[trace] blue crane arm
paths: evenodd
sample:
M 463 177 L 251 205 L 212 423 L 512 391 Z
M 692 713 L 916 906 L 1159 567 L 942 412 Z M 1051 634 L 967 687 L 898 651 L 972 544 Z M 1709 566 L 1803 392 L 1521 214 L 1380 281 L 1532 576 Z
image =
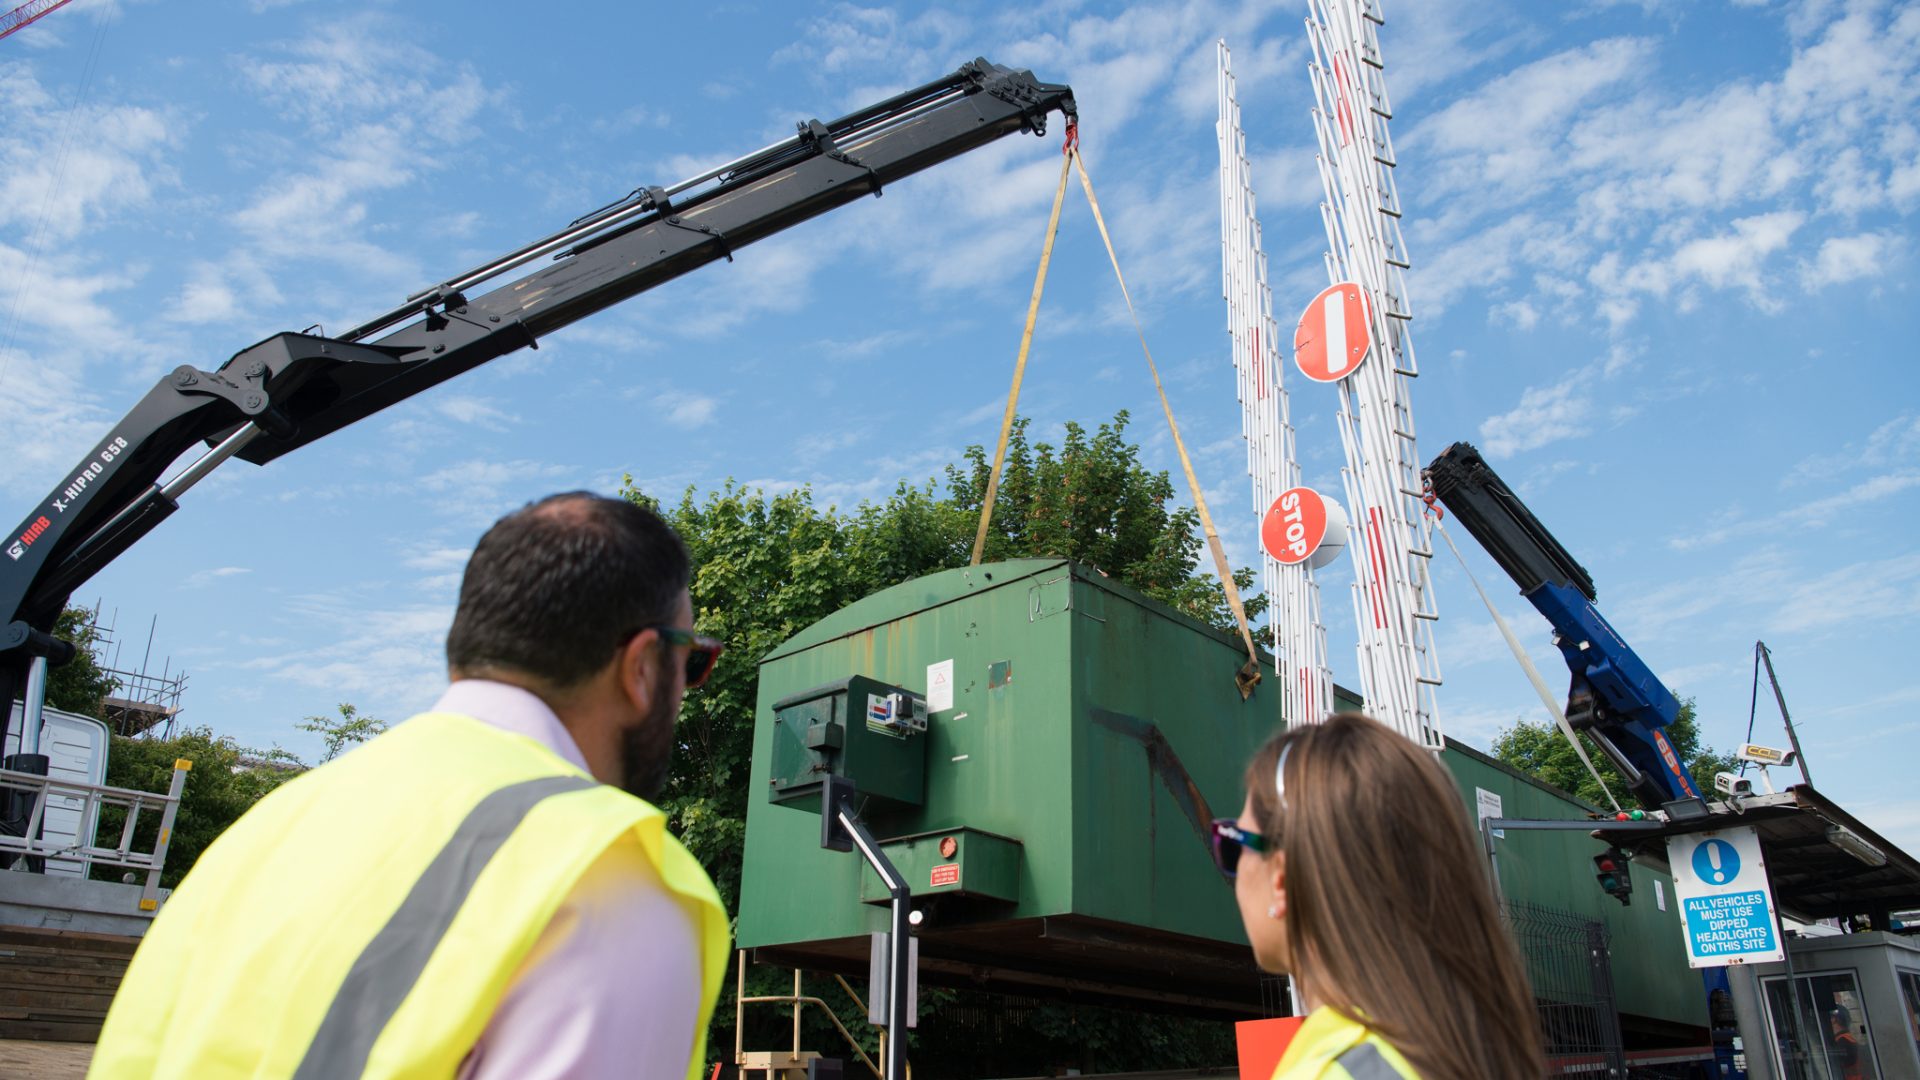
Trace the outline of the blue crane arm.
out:
M 1516 581 L 1522 593 L 1553 627 L 1554 640 L 1572 674 L 1566 713 L 1572 726 L 1589 734 L 1622 773 L 1637 800 L 1648 809 L 1658 809 L 1668 802 L 1701 795 L 1663 730 L 1678 717 L 1679 704 L 1672 693 L 1611 626 L 1593 603 L 1596 595 L 1590 576 L 1538 521 L 1469 443 L 1451 445 L 1424 472 L 1434 495 Z

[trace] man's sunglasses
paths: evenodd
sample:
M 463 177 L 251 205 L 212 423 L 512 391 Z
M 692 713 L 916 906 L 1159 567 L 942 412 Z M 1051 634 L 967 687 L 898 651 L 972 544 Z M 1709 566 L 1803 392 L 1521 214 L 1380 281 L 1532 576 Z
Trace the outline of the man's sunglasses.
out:
M 699 687 L 708 679 L 726 646 L 719 639 L 699 634 L 687 629 L 659 625 L 643 627 L 635 631 L 630 638 L 651 629 L 668 645 L 686 646 L 689 650 L 685 665 L 685 685 L 688 689 Z
M 1243 849 L 1265 854 L 1268 848 L 1266 839 L 1259 834 L 1242 829 L 1235 819 L 1217 818 L 1212 821 L 1210 836 L 1210 847 L 1216 866 L 1229 881 L 1235 878 Z

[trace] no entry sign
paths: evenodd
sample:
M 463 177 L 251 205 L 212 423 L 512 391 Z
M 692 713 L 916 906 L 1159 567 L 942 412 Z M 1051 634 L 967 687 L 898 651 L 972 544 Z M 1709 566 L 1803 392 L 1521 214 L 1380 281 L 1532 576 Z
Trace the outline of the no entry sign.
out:
M 1365 358 L 1370 344 L 1370 324 L 1365 294 L 1356 282 L 1341 282 L 1324 289 L 1306 308 L 1297 324 L 1294 342 L 1295 363 L 1306 377 L 1321 382 L 1336 382 L 1355 371 Z

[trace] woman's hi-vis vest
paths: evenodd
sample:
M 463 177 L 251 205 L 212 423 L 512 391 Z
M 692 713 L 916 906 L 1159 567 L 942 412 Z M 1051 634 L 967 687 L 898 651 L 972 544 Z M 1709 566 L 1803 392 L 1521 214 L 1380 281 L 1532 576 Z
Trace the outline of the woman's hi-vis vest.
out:
M 1296 1033 L 1276 1069 L 1273 1080 L 1419 1080 L 1419 1074 L 1393 1046 L 1375 1032 L 1331 1008 L 1323 1006 L 1314 1010 Z
M 729 948 L 728 920 L 707 874 L 666 828 L 663 813 L 640 798 L 592 779 L 536 741 L 463 716 L 426 713 L 273 792 L 211 845 L 164 907 L 135 954 L 106 1021 L 88 1076 L 98 1078 L 451 1078 L 481 1035 L 522 961 L 581 876 L 612 844 L 638 844 L 697 927 L 702 968 L 697 1026 L 689 1035 L 688 1078 L 702 1075 L 706 1032 Z

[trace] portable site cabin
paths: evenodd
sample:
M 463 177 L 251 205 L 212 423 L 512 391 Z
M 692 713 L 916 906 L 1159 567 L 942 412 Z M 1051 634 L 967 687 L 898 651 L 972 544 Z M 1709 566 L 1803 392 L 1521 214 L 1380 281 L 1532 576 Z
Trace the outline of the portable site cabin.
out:
M 820 786 L 825 772 L 848 775 L 864 797 L 865 822 L 915 891 L 921 981 L 1244 1019 L 1271 1013 L 1229 889 L 1210 863 L 1208 819 L 1240 812 L 1244 762 L 1282 722 L 1271 681 L 1242 701 L 1231 676 L 1245 659 L 1236 638 L 1195 621 L 1086 566 L 1043 558 L 944 571 L 866 597 L 803 631 L 762 659 L 738 932 L 739 943 L 761 961 L 814 970 L 867 971 L 871 933 L 887 929 L 886 893 L 858 856 L 821 849 Z M 1620 1001 L 1629 1045 L 1697 1045 L 1705 1041 L 1701 983 L 1686 967 L 1668 881 L 1637 869 L 1640 903 L 1622 909 L 1593 883 L 1591 858 L 1599 846 L 1581 833 L 1515 833 L 1499 841 L 1499 868 L 1509 908 L 1552 948 L 1528 952 L 1544 1010 L 1560 994 L 1590 1023 L 1600 996 Z M 1505 817 L 1585 818 L 1589 808 L 1468 748 L 1451 744 L 1443 758 L 1460 784 L 1463 813 L 1497 803 Z M 1588 960 L 1596 935 L 1612 944 L 1611 972 L 1595 972 Z M 1341 690 L 1341 707 L 1359 708 L 1357 697 Z

